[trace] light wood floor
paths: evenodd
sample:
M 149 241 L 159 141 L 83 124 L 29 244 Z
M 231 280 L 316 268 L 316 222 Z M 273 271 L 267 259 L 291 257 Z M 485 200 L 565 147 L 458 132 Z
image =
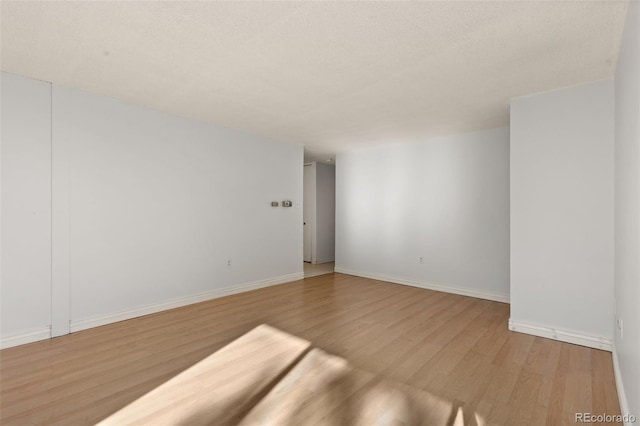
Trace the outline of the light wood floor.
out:
M 304 277 L 308 278 L 320 275 L 322 275 L 334 272 L 335 262 L 330 262 L 318 264 L 314 264 L 307 262 L 303 262 L 304 273 Z
M 329 274 L 210 301 L 76 333 L 50 340 L 0 351 L 0 423 L 4 425 L 47 424 L 94 424 L 122 408 L 260 324 L 266 324 L 311 342 L 316 347 L 345 359 L 356 368 L 434 395 L 451 405 L 452 412 L 461 411 L 463 416 L 451 418 L 450 425 L 464 419 L 464 424 L 515 425 L 519 424 L 550 425 L 574 424 L 574 412 L 619 414 L 610 353 L 507 331 L 509 307 L 504 304 L 337 274 Z

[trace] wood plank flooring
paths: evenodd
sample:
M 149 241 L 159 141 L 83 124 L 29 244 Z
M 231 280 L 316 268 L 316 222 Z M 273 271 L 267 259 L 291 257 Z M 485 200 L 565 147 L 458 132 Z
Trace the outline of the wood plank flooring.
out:
M 197 363 L 260 324 L 266 324 L 309 341 L 316 347 L 347 360 L 353 367 L 434 396 L 442 401 L 438 409 L 451 411 L 448 424 L 491 425 L 574 425 L 574 412 L 620 414 L 610 353 L 508 331 L 509 305 L 338 274 L 329 274 L 209 301 L 44 341 L 0 351 L 0 424 L 7 425 L 52 424 L 69 425 L 95 424 Z
M 306 262 L 303 262 L 304 278 L 309 278 L 334 272 L 335 266 L 335 262 L 330 262 L 318 264 L 314 264 Z
M 203 425 L 236 425 L 269 393 L 306 354 L 312 348 L 309 342 L 265 325 L 261 325 L 235 340 L 228 345 L 154 389 L 101 422 L 99 426 L 150 425 L 166 424 L 198 426 Z

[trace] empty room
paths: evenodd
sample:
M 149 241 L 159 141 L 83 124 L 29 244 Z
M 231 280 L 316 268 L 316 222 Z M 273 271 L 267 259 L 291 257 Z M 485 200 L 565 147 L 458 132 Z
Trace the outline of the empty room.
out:
M 448 426 L 610 424 L 632 425 L 640 422 L 640 0 L 427 1 L 0 1 L 0 214 L 0 425 L 444 425 Z

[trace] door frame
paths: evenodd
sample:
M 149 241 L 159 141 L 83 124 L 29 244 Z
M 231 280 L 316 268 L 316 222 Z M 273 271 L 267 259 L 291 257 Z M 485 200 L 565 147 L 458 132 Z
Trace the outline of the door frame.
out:
M 310 162 L 303 165 L 303 262 L 315 263 L 314 253 L 315 227 L 315 204 L 316 200 L 315 187 L 315 170 L 316 166 L 315 162 Z M 310 179 L 312 180 L 310 184 L 311 188 L 307 188 L 306 175 L 306 167 L 309 167 Z M 304 257 L 307 244 L 309 245 L 309 256 L 308 260 Z M 305 236 L 306 227 L 309 227 L 307 243 Z

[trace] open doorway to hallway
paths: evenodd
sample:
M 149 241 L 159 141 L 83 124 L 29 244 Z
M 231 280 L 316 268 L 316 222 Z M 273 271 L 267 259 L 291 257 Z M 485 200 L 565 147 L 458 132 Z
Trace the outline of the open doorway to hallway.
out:
M 319 264 L 313 264 L 308 262 L 304 262 L 304 277 L 307 278 L 320 275 L 328 274 L 334 272 L 335 262 L 330 262 Z
M 304 174 L 303 225 L 303 256 L 305 277 L 314 276 L 333 272 L 335 259 L 335 165 L 313 161 L 304 164 Z

